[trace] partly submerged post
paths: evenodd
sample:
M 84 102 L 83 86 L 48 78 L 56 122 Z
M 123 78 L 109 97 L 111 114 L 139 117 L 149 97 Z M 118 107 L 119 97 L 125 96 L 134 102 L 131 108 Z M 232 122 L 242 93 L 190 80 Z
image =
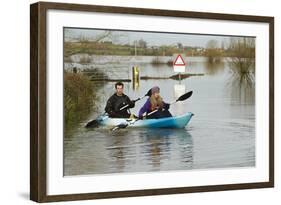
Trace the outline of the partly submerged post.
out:
M 140 74 L 139 69 L 137 66 L 133 66 L 132 69 L 133 86 L 134 91 L 135 90 L 139 88 L 139 82 L 140 76 L 139 78 Z
M 180 82 L 181 80 L 181 73 L 184 73 L 185 71 L 185 65 L 186 65 L 181 55 L 179 54 L 178 54 L 173 64 L 174 72 L 177 72 L 178 74 L 178 78 Z
M 72 70 L 75 75 L 77 72 L 77 67 L 73 67 L 73 68 Z

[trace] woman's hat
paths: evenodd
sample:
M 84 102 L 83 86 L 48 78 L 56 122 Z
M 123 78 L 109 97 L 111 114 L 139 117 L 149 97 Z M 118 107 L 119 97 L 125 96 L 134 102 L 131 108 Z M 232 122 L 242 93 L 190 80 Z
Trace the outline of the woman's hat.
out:
M 151 88 L 151 93 L 154 94 L 155 93 L 159 93 L 160 92 L 160 88 L 157 86 L 155 86 Z

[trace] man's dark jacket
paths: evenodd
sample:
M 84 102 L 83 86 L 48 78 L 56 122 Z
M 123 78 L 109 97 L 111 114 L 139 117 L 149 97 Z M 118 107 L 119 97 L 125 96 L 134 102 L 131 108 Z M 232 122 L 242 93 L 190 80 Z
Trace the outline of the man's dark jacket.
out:
M 130 117 L 130 113 L 128 112 L 128 108 L 133 108 L 135 105 L 136 104 L 132 101 L 130 99 L 127 95 L 123 94 L 122 96 L 119 96 L 115 93 L 109 98 L 106 105 L 105 110 L 111 118 L 128 118 Z M 126 105 L 128 104 L 129 106 L 122 110 L 119 109 Z

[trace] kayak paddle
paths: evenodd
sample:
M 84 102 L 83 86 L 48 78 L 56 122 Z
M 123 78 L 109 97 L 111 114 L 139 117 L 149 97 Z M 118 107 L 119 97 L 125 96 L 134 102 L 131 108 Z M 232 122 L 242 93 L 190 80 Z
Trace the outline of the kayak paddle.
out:
M 87 128 L 94 127 L 98 127 L 99 123 L 99 119 L 103 116 L 107 114 L 106 113 L 105 111 L 102 115 L 100 115 L 95 119 L 88 122 L 85 126 Z M 150 98 L 151 94 L 151 88 L 143 97 L 139 98 L 138 98 L 135 100 L 132 101 L 136 102 L 142 99 L 147 96 L 149 96 Z M 120 108 L 120 111 L 128 107 L 130 105 L 128 104 Z
M 135 121 L 126 123 L 122 123 L 118 125 L 113 128 L 112 127 L 112 131 L 114 131 L 118 129 L 124 129 L 130 125 L 134 124 L 136 122 L 142 118 L 137 118 Z M 175 101 L 169 104 L 171 105 L 177 103 L 175 102 L 183 101 L 191 97 L 193 93 L 193 91 L 190 91 L 182 95 Z M 159 110 L 157 109 L 145 115 L 147 116 L 151 115 L 157 112 Z
M 143 97 L 139 98 L 138 97 L 135 101 L 134 99 L 133 102 L 136 102 L 144 98 L 144 97 L 149 96 L 150 98 L 151 94 L 151 88 Z M 128 107 L 130 105 L 128 104 L 120 108 L 120 111 Z
M 94 128 L 92 127 L 98 127 L 99 123 L 99 119 L 103 116 L 107 114 L 106 113 L 105 111 L 102 115 L 100 115 L 95 119 L 88 122 L 85 126 L 87 128 L 92 128 L 90 127 Z
M 129 122 L 133 120 L 132 118 L 131 120 L 129 119 L 126 121 L 129 123 L 121 123 L 113 128 L 112 127 L 112 131 L 114 131 L 118 129 L 124 129 L 129 125 L 133 124 L 137 121 L 141 119 L 142 118 L 137 118 L 135 121 L 131 122 Z M 159 110 L 155 110 L 151 112 L 146 115 L 147 116 L 151 115 Z
M 190 91 L 182 95 L 175 101 L 169 104 L 173 104 L 179 101 L 183 101 L 189 98 L 189 96 L 190 98 L 193 93 L 193 91 Z

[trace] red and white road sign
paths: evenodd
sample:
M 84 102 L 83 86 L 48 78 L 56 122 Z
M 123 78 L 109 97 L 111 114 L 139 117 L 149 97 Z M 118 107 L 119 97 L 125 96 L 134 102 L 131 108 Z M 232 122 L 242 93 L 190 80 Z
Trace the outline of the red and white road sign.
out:
M 179 72 L 177 73 L 185 72 L 185 65 L 186 65 L 181 55 L 179 54 L 176 58 L 173 64 L 174 72 Z

